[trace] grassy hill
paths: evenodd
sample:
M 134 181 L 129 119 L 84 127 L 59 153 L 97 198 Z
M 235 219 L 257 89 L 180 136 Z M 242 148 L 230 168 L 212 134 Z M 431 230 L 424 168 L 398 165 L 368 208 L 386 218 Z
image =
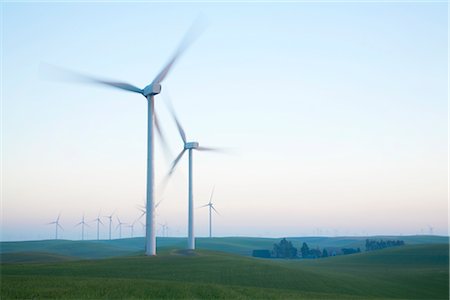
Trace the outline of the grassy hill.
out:
M 25 252 L 42 252 L 88 259 L 105 258 L 116 256 L 130 255 L 144 250 L 144 237 L 96 241 L 95 240 L 83 241 L 54 240 L 14 242 L 4 242 L 0 243 L 0 253 Z M 214 250 L 235 254 L 250 256 L 253 249 L 272 249 L 274 243 L 279 242 L 280 238 L 229 237 L 222 238 L 196 238 L 197 249 Z M 364 250 L 365 240 L 368 237 L 293 237 L 288 239 L 294 242 L 294 246 L 301 247 L 301 243 L 306 242 L 311 248 L 320 247 L 359 247 Z M 401 237 L 393 236 L 377 236 L 368 238 L 375 239 L 401 239 L 410 245 L 417 244 L 448 243 L 448 237 L 434 236 L 405 236 Z M 186 238 L 181 238 L 170 237 L 166 238 L 157 238 L 158 249 L 178 248 L 182 248 L 186 246 Z
M 61 261 L 56 263 L 10 264 L 2 264 L 1 272 L 2 278 L 1 299 L 18 298 L 220 298 L 327 299 L 448 299 L 449 278 L 448 267 L 448 244 L 436 244 L 434 245 L 414 245 L 338 257 L 332 257 L 314 260 L 265 260 L 206 250 L 199 250 L 194 253 L 168 248 L 155 257 L 148 257 L 138 255 L 97 260 Z

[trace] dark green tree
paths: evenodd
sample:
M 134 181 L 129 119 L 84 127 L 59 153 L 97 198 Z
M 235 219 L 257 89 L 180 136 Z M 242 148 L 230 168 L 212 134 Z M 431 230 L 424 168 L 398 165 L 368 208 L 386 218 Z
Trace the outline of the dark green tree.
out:
M 281 243 L 277 244 L 274 244 L 273 252 L 275 257 L 282 258 L 295 258 L 297 255 L 297 250 L 292 244 L 292 242 L 288 241 L 284 238 L 279 242 Z
M 328 252 L 325 248 L 322 252 L 322 257 L 328 257 L 329 255 L 328 256 Z
M 307 243 L 304 242 L 302 245 L 301 250 L 302 257 L 306 257 L 308 256 L 310 251 L 308 246 Z

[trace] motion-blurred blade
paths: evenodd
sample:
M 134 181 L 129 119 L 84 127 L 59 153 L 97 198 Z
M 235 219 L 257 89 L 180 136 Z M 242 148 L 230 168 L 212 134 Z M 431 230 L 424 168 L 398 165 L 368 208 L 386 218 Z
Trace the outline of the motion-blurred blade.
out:
M 41 63 L 40 69 L 40 73 L 44 75 L 48 78 L 55 80 L 68 81 L 82 83 L 90 83 L 99 84 L 119 89 L 142 94 L 143 93 L 142 89 L 130 84 L 125 82 L 113 81 L 107 80 L 92 76 L 69 70 L 64 68 L 58 67 L 43 63 Z
M 213 196 L 215 188 L 215 186 L 213 186 L 213 188 L 211 192 L 209 203 L 211 204 L 211 203 Z
M 172 166 L 168 174 L 170 176 L 171 176 L 176 166 L 182 157 L 186 150 L 187 149 L 183 149 L 174 161 L 173 160 Z
M 199 146 L 199 147 L 195 149 L 201 151 L 206 151 L 221 152 L 225 152 L 225 150 L 221 148 L 207 147 Z
M 221 214 L 213 207 L 215 206 L 211 206 L 212 209 L 219 215 Z
M 161 142 L 162 148 L 163 146 L 164 154 L 167 156 L 165 157 L 171 158 L 172 156 L 171 151 L 166 140 L 163 132 L 158 120 L 159 120 L 157 116 L 156 112 L 154 112 L 154 116 L 155 126 L 159 137 Z
M 165 101 L 170 112 L 175 122 L 180 135 L 185 145 L 186 142 L 187 141 L 185 132 L 179 120 L 176 115 L 172 102 L 167 92 L 164 95 Z
M 180 43 L 178 47 L 173 55 L 163 68 L 158 74 L 153 81 L 152 84 L 160 84 L 165 78 L 170 71 L 173 66 L 182 54 L 192 43 L 200 34 L 203 27 L 200 23 L 200 19 L 197 19 L 191 26 Z

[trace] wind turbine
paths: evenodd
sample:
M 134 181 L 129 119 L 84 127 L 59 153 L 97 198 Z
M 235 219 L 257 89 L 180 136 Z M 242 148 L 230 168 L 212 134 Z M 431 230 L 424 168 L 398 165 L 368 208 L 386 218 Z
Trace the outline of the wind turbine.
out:
M 115 210 L 111 215 L 103 216 L 109 219 L 109 240 L 111 240 L 111 236 L 112 222 L 112 218 L 115 212 Z
M 213 188 L 210 197 L 209 203 L 200 207 L 200 208 L 209 206 L 209 238 L 212 238 L 212 210 L 213 210 L 218 214 L 220 215 L 216 209 L 214 207 L 214 203 L 213 205 L 212 200 L 214 192 L 214 186 Z
M 89 227 L 90 227 L 85 221 L 85 217 L 84 212 L 82 218 L 81 222 L 80 222 L 74 226 L 76 227 L 80 225 L 81 225 L 82 231 L 82 240 L 84 240 L 84 227 L 85 225 Z
M 129 227 L 131 230 L 131 237 L 133 238 L 134 233 L 134 229 L 135 223 L 139 221 L 139 219 L 137 219 L 129 225 L 126 227 Z
M 97 240 L 99 240 L 99 224 L 100 224 L 104 225 L 100 218 L 100 213 L 99 213 L 97 218 L 92 221 L 97 222 Z
M 175 168 L 179 162 L 186 151 L 188 151 L 189 158 L 189 162 L 188 166 L 189 170 L 188 186 L 188 249 L 195 250 L 194 224 L 194 219 L 193 186 L 193 173 L 192 152 L 193 150 L 204 151 L 220 151 L 220 149 L 200 146 L 198 142 L 188 142 L 186 136 L 185 132 L 181 124 L 176 115 L 172 105 L 169 105 L 169 109 L 175 122 L 177 127 L 184 146 L 182 150 L 173 162 L 170 170 L 167 176 L 167 178 L 171 176 Z
M 60 216 L 62 214 L 59 214 L 56 220 L 52 222 L 48 223 L 47 224 L 47 225 L 54 224 L 55 224 L 55 240 L 59 239 L 58 238 L 58 227 L 63 230 L 63 228 L 60 224 L 59 222 Z
M 154 125 L 165 147 L 166 144 L 154 110 L 154 97 L 161 93 L 161 84 L 184 51 L 185 51 L 199 33 L 197 21 L 190 28 L 182 40 L 175 52 L 159 73 L 155 77 L 152 82 L 142 89 L 128 83 L 101 79 L 97 77 L 92 77 L 69 71 L 60 69 L 72 79 L 80 82 L 97 84 L 111 87 L 134 93 L 140 94 L 145 97 L 147 101 L 148 118 L 147 159 L 147 180 L 146 184 L 147 188 L 146 203 L 146 230 L 145 255 L 156 255 L 156 241 L 155 220 L 154 185 Z
M 120 221 L 119 217 L 117 216 L 116 215 L 118 222 L 118 226 L 117 224 L 116 231 L 118 227 L 119 229 L 119 238 L 121 238 L 122 226 L 122 225 L 126 225 L 126 223 Z
M 161 225 L 162 233 L 162 237 L 168 237 L 168 230 L 169 228 L 166 221 L 164 224 L 159 223 L 160 227 Z

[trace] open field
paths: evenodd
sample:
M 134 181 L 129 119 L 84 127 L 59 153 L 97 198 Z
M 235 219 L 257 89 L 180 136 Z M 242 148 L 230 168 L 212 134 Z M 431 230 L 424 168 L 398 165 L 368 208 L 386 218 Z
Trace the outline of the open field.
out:
M 358 299 L 448 299 L 449 280 L 448 263 L 448 244 L 434 244 L 411 245 L 351 255 L 312 260 L 292 260 L 258 259 L 227 253 L 208 250 L 198 250 L 194 254 L 170 247 L 162 248 L 157 257 L 144 257 L 141 250 L 133 255 L 105 259 L 75 260 L 77 257 L 56 254 L 25 252 L 3 253 L 1 299 L 20 298 L 198 298 L 255 298 Z M 68 249 L 71 242 L 74 248 L 79 248 L 78 242 L 62 241 Z

